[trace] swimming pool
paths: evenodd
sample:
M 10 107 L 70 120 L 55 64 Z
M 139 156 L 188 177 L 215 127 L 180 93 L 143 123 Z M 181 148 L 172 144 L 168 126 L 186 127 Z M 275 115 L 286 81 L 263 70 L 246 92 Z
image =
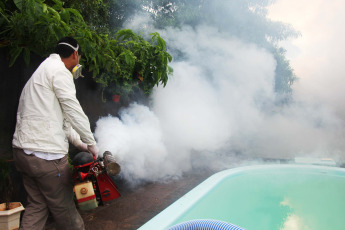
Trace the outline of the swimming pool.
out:
M 208 219 L 225 221 L 249 230 L 318 230 L 325 229 L 340 230 L 344 229 L 345 223 L 345 169 L 336 167 L 304 165 L 263 165 L 259 166 L 242 167 L 226 170 L 215 174 L 196 187 L 142 226 L 139 230 L 166 229 L 174 225 L 184 222 L 197 219 Z

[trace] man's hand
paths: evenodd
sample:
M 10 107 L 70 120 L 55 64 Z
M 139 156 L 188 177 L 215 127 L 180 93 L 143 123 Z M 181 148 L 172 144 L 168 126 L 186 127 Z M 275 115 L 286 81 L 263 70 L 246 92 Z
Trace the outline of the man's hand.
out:
M 94 160 L 96 160 L 98 156 L 98 149 L 96 145 L 89 145 L 87 146 L 88 152 L 90 152 L 93 156 Z

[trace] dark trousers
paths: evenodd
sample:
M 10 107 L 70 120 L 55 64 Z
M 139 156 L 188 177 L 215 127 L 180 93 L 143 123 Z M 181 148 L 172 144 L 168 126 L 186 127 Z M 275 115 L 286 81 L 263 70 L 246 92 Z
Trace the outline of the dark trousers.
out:
M 24 186 L 28 194 L 28 204 L 25 208 L 24 215 L 21 222 L 20 230 L 39 230 L 44 229 L 50 211 L 56 223 L 59 225 L 60 229 L 66 229 L 75 230 L 84 229 L 84 224 L 82 219 L 76 208 L 73 197 L 73 188 L 71 170 L 69 169 L 67 156 L 61 159 L 48 161 L 48 160 L 41 159 L 33 155 L 26 155 L 22 149 L 14 149 L 13 153 L 16 167 L 22 174 Z

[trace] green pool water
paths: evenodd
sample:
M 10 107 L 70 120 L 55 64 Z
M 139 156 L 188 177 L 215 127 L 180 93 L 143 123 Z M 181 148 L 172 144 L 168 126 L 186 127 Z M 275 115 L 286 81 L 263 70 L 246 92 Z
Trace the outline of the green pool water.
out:
M 344 175 L 335 175 L 324 172 L 309 172 L 301 170 L 279 170 L 275 169 L 251 174 L 244 173 L 236 176 L 227 178 L 222 181 L 205 195 L 200 201 L 187 210 L 183 216 L 176 220 L 174 224 L 193 219 L 215 219 L 229 222 L 250 230 L 278 230 L 283 229 L 306 230 L 318 230 L 325 229 L 340 230 L 345 229 L 345 180 Z
M 240 170 L 225 172 L 210 178 L 197 187 L 166 210 L 167 214 L 171 218 L 165 217 L 164 210 L 154 222 L 159 223 L 164 222 L 171 226 L 186 221 L 196 219 L 213 219 L 225 221 L 239 226 L 248 230 L 341 230 L 345 230 L 345 170 L 329 167 L 306 167 L 294 166 L 278 167 L 268 167 L 250 168 L 246 170 Z M 156 229 L 166 229 L 166 227 L 160 227 Z

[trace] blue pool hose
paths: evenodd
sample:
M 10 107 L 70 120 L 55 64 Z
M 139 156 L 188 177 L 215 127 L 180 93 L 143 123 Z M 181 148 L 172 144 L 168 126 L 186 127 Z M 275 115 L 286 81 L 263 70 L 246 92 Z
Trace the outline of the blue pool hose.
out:
M 235 225 L 222 221 L 207 219 L 196 219 L 198 220 L 193 220 L 181 223 L 173 226 L 168 229 L 169 230 L 246 230 Z

